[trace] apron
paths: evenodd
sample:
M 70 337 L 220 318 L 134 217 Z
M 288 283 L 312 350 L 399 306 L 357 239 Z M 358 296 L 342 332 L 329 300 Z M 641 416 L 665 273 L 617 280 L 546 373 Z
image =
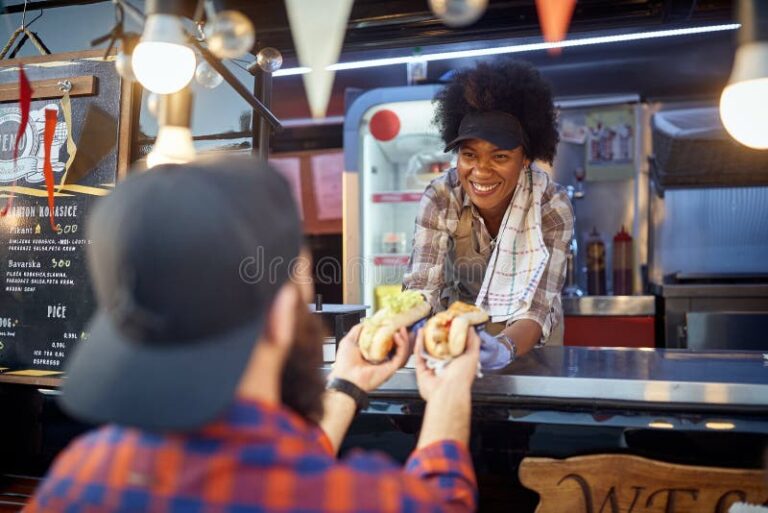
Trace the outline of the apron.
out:
M 440 302 L 441 310 L 447 309 L 450 304 L 457 300 L 474 305 L 481 289 L 488 264 L 488 259 L 480 253 L 480 249 L 478 237 L 479 229 L 475 229 L 474 224 L 481 222 L 475 220 L 470 207 L 464 207 L 462 211 L 456 230 L 450 242 L 444 266 L 445 274 L 445 286 L 440 295 Z M 545 342 L 549 345 L 563 345 L 563 322 L 559 322 L 551 331 L 550 336 Z M 506 326 L 506 322 L 490 323 L 486 324 L 486 330 L 493 335 L 500 333 Z

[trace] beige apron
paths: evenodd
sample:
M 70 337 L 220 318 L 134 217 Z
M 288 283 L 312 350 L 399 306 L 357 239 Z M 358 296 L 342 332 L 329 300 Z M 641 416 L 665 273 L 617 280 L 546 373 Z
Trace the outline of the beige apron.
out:
M 453 302 L 457 300 L 471 304 L 475 304 L 481 288 L 489 260 L 481 254 L 478 237 L 479 225 L 476 230 L 474 224 L 481 222 L 473 217 L 471 207 L 464 207 L 461 214 L 456 231 L 449 243 L 448 254 L 445 260 L 445 287 L 441 292 L 440 300 L 441 310 L 445 310 Z M 548 345 L 563 345 L 563 323 L 559 322 L 553 329 L 547 342 Z M 490 334 L 496 335 L 505 328 L 506 322 L 488 323 L 487 330 Z

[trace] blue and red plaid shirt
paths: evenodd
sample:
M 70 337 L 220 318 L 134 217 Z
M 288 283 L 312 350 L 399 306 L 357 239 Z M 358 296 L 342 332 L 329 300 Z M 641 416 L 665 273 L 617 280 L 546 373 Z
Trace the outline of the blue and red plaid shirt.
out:
M 332 512 L 467 512 L 475 510 L 477 487 L 469 453 L 465 445 L 450 441 L 439 442 L 415 451 L 403 469 L 385 456 L 358 451 L 343 460 L 336 459 L 328 439 L 323 432 L 286 409 L 255 402 L 238 401 L 223 419 L 194 433 L 176 434 L 159 434 L 111 425 L 97 429 L 78 438 L 60 455 L 25 511 L 29 513 L 237 513 L 270 512 L 293 513 Z

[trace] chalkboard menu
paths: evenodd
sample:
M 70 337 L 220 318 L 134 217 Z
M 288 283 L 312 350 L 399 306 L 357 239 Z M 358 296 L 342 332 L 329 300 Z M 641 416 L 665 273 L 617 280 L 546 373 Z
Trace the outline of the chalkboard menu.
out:
M 21 119 L 18 100 L 0 102 L 0 205 L 4 206 L 13 192 L 15 196 L 6 216 L 0 220 L 0 368 L 18 369 L 61 370 L 68 355 L 79 341 L 87 337 L 87 324 L 96 307 L 87 272 L 86 251 L 90 243 L 85 230 L 88 216 L 98 201 L 113 189 L 118 173 L 118 144 L 121 128 L 121 83 L 113 63 L 93 57 L 54 56 L 25 62 L 24 69 L 38 96 L 33 95 L 29 122 L 19 146 L 19 156 L 14 166 L 13 147 Z M 71 93 L 71 139 L 78 145 L 64 186 L 58 189 L 69 157 L 67 145 L 67 124 L 60 95 L 39 98 L 47 84 L 63 82 L 68 78 L 79 83 L 88 83 L 90 88 L 77 95 Z M 55 228 L 51 226 L 47 190 L 42 170 L 44 160 L 43 137 L 46 109 L 58 109 L 58 120 L 51 149 L 51 160 L 56 189 L 54 213 Z M 0 87 L 18 82 L 18 66 L 0 67 Z

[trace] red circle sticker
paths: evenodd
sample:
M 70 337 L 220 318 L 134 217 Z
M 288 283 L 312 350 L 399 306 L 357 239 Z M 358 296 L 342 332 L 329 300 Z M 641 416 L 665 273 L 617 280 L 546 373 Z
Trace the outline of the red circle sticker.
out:
M 400 120 L 396 113 L 386 108 L 375 113 L 370 120 L 369 129 L 374 138 L 381 141 L 389 141 L 395 138 L 399 133 L 401 126 Z

